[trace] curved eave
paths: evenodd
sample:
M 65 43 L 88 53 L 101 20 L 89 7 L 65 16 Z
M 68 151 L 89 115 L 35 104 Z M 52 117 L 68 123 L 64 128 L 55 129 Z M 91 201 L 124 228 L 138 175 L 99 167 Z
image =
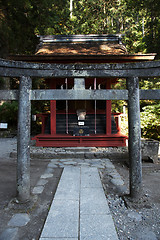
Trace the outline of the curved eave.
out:
M 53 63 L 64 62 L 70 63 L 77 62 L 81 62 L 94 63 L 96 62 L 101 63 L 123 62 L 150 61 L 155 59 L 156 53 L 151 53 L 149 54 L 131 54 L 109 55 L 11 55 L 8 57 L 10 60 L 14 60 L 30 62 L 50 62 L 48 63 L 55 62 Z

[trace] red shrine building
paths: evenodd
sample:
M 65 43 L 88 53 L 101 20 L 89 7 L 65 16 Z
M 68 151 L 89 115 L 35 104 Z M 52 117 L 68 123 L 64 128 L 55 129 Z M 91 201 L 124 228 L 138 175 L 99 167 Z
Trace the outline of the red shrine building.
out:
M 61 100 L 57 101 L 53 99 L 50 103 L 50 111 L 47 113 L 42 113 L 37 116 L 41 118 L 42 124 L 42 129 L 40 133 L 34 137 L 37 146 L 50 147 L 76 147 L 80 146 L 89 147 L 102 147 L 125 146 L 127 137 L 121 133 L 119 123 L 119 114 L 112 113 L 111 100 L 69 100 L 65 101 Z M 156 54 L 129 54 L 121 41 L 121 35 L 71 35 L 65 36 L 53 35 L 51 36 L 40 36 L 40 44 L 39 44 L 35 55 L 23 56 L 18 55 L 13 58 L 16 60 L 21 60 L 30 62 L 53 63 L 90 63 L 122 63 L 153 60 Z M 118 81 L 114 78 L 89 78 L 84 79 L 70 78 L 54 78 L 54 77 L 46 80 L 50 89 L 74 89 L 79 87 L 82 89 L 111 89 L 113 85 Z

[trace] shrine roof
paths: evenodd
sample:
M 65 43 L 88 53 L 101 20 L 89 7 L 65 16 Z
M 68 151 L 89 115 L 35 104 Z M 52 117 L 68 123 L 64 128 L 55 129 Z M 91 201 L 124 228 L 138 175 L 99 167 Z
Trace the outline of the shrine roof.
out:
M 121 35 L 69 35 L 65 36 L 57 35 L 53 35 L 51 36 L 40 36 L 40 43 L 37 48 L 36 55 L 108 55 L 108 54 L 112 55 L 127 54 L 127 52 L 126 47 L 122 44 L 121 39 Z
M 147 61 L 154 60 L 156 53 L 140 54 L 132 54 L 128 53 L 126 48 L 122 41 L 122 34 L 114 34 L 110 35 L 104 34 L 100 35 L 96 34 L 94 35 L 59 35 L 39 36 L 40 42 L 37 47 L 35 55 L 10 55 L 8 58 L 13 60 L 17 60 L 31 62 L 56 63 L 75 63 L 79 62 L 86 63 L 109 63 L 128 62 L 143 61 Z

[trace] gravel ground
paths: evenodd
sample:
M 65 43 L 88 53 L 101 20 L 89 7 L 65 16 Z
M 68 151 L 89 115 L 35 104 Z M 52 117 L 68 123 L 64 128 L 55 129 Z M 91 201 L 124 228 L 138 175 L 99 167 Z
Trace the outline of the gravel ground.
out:
M 116 186 L 111 183 L 111 176 L 107 175 L 105 170 L 101 171 L 102 182 L 105 189 L 107 200 L 108 198 L 109 205 L 114 221 L 118 234 L 120 240 L 159 240 L 160 238 L 160 190 L 159 186 L 160 172 L 160 164 L 156 164 L 143 162 L 143 196 L 140 201 L 136 202 L 134 201 L 130 201 L 128 197 L 129 191 L 129 170 L 127 166 L 126 161 L 121 159 L 120 161 L 113 161 L 114 165 L 121 176 L 125 183 L 125 187 Z

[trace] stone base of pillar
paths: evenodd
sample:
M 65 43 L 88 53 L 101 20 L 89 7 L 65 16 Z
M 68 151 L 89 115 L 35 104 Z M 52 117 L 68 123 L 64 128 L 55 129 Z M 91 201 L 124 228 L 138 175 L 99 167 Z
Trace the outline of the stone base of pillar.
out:
M 36 194 L 35 196 L 31 196 L 29 200 L 25 202 L 22 202 L 20 201 L 16 198 L 12 199 L 9 203 L 7 207 L 10 209 L 19 210 L 23 210 L 21 211 L 26 210 L 24 211 L 33 209 L 33 207 L 35 207 L 37 203 L 38 198 Z

